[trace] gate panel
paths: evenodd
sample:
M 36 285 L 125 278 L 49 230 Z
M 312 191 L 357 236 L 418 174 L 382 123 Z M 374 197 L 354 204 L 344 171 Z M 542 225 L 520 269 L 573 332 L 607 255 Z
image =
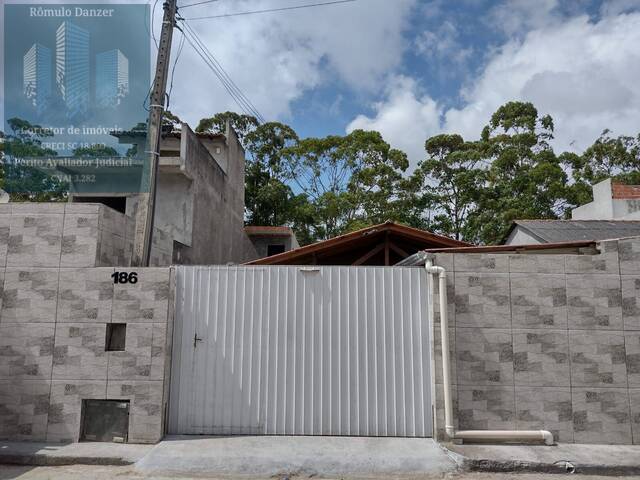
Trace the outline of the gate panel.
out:
M 176 434 L 279 434 L 306 435 L 431 436 L 431 382 L 429 324 L 427 318 L 427 279 L 424 269 L 389 267 L 181 267 L 176 268 L 176 314 L 172 371 L 169 431 Z

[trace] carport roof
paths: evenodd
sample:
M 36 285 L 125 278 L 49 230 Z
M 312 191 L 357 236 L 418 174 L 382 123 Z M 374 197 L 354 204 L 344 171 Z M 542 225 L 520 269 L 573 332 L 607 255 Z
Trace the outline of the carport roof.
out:
M 418 251 L 431 248 L 439 248 L 470 246 L 470 244 L 426 231 L 391 222 L 372 226 L 330 239 L 302 247 L 280 254 L 256 260 L 247 264 L 251 265 L 392 265 Z

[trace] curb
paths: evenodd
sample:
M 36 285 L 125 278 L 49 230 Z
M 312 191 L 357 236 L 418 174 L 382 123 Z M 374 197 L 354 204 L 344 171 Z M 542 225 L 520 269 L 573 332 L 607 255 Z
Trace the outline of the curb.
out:
M 85 457 L 63 456 L 36 454 L 31 455 L 15 454 L 0 454 L 0 464 L 11 465 L 34 466 L 58 466 L 81 465 L 119 466 L 133 465 L 135 461 L 124 459 L 120 457 Z
M 562 461 L 551 463 L 534 462 L 519 460 L 502 461 L 489 459 L 473 459 L 447 449 L 448 454 L 456 463 L 461 471 L 472 472 L 499 473 L 536 473 L 559 474 L 575 474 L 609 476 L 631 476 L 640 475 L 640 463 L 637 465 L 621 465 L 581 464 L 576 462 L 566 461 Z

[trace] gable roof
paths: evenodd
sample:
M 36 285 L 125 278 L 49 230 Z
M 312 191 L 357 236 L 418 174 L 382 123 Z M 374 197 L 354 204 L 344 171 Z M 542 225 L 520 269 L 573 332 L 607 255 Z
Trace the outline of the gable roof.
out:
M 394 259 L 396 264 L 399 259 L 405 258 L 420 250 L 428 248 L 466 246 L 470 244 L 426 231 L 391 222 L 386 222 L 302 247 L 280 254 L 256 260 L 248 263 L 250 265 L 307 265 L 311 264 L 326 265 L 384 265 Z
M 508 238 L 517 226 L 521 228 L 535 238 L 544 243 L 551 243 L 573 241 L 588 241 L 614 239 L 640 235 L 640 221 L 606 220 L 515 220 L 505 238 Z

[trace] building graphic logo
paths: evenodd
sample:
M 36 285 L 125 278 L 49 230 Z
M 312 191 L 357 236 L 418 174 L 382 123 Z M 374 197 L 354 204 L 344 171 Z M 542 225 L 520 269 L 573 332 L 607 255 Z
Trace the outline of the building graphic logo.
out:
M 23 93 L 40 114 L 48 107 L 51 100 L 52 88 L 52 58 L 50 49 L 40 44 L 35 43 L 24 56 L 23 63 Z
M 91 39 L 90 32 L 69 21 L 63 21 L 56 30 L 55 47 L 55 81 L 56 93 L 64 104 L 68 118 L 82 118 L 87 115 L 91 106 L 92 77 L 94 81 L 95 105 L 101 108 L 116 108 L 129 94 L 129 60 L 118 48 L 95 54 L 94 70 L 95 74 L 91 75 L 90 43 Z M 51 49 L 36 42 L 23 57 L 23 76 L 24 94 L 39 114 L 43 114 L 52 104 L 52 62 Z
M 56 34 L 56 83 L 58 91 L 66 106 L 70 117 L 86 115 L 89 109 L 90 87 L 90 65 L 89 46 L 90 36 L 88 31 L 65 20 L 58 28 Z
M 111 107 L 119 105 L 124 98 L 129 94 L 129 63 L 127 59 L 120 50 L 116 49 L 98 54 L 96 58 L 96 100 L 99 106 L 104 107 Z
M 150 4 L 128 2 L 114 3 L 81 3 L 87 0 L 76 0 L 72 3 L 38 4 L 31 0 L 13 0 L 9 3 L 0 1 L 0 34 L 4 40 L 0 57 L 0 115 L 2 119 L 0 138 L 4 140 L 0 155 L 4 190 L 33 199 L 34 191 L 43 192 L 43 198 L 65 191 L 69 193 L 138 193 L 141 189 L 141 173 L 148 156 L 144 154 L 145 149 L 123 142 L 121 134 L 146 123 L 148 112 L 145 107 L 151 81 Z

